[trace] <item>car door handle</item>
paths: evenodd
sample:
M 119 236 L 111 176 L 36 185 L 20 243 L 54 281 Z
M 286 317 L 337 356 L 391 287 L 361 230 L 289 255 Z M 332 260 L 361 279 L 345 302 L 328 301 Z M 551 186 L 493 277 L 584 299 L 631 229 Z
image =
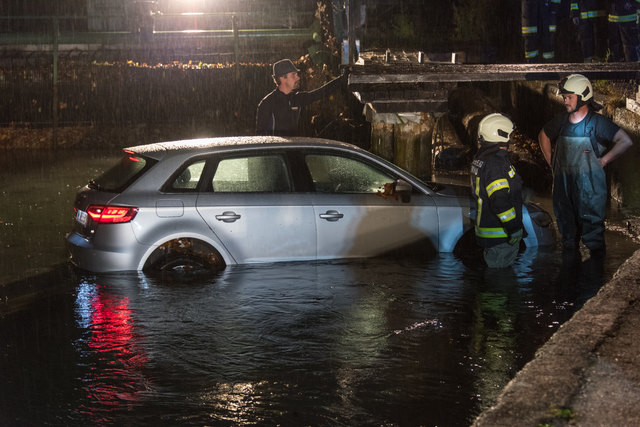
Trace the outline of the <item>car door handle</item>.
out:
M 218 221 L 222 221 L 226 223 L 234 222 L 242 217 L 239 215 L 232 211 L 227 211 L 225 212 L 224 213 L 220 215 L 216 215 L 215 217 Z
M 335 210 L 329 210 L 325 213 L 319 215 L 319 217 L 328 221 L 334 222 L 344 217 L 344 215 Z

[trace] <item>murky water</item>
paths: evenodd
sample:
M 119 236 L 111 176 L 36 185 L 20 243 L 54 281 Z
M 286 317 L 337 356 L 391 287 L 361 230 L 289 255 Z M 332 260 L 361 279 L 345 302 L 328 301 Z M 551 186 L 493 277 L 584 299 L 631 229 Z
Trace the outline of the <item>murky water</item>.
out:
M 172 283 L 136 273 L 101 275 L 83 274 L 65 264 L 62 237 L 72 223 L 71 205 L 76 185 L 85 181 L 110 159 L 65 155 L 63 163 L 47 161 L 32 169 L 6 166 L 0 172 L 3 184 L 0 212 L 3 300 L 0 309 L 0 425 L 170 424 L 213 425 L 468 425 L 480 411 L 493 403 L 501 389 L 561 324 L 612 275 L 620 264 L 638 247 L 617 233 L 607 232 L 608 254 L 604 263 L 564 260 L 555 249 L 528 249 L 510 272 L 491 273 L 465 265 L 448 253 L 432 259 L 385 259 L 229 267 L 215 276 Z M 16 298 L 25 290 L 32 294 L 30 298 Z

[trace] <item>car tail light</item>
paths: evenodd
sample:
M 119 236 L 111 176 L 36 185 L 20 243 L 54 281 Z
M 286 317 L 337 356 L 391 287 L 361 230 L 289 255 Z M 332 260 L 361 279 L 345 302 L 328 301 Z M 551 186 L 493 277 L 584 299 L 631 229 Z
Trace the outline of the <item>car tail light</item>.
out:
M 105 206 L 92 205 L 87 208 L 87 214 L 95 221 L 102 224 L 113 223 L 124 223 L 129 222 L 134 219 L 139 209 L 135 207 Z

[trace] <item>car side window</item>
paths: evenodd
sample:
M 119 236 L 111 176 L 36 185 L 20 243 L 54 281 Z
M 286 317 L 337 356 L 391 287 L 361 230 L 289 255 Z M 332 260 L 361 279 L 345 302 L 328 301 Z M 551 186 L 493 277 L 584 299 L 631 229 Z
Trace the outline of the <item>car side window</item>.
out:
M 204 159 L 195 162 L 187 166 L 173 181 L 170 186 L 170 189 L 174 191 L 196 190 L 204 169 L 205 163 Z
M 305 156 L 305 160 L 317 192 L 338 193 L 376 193 L 384 188 L 385 183 L 393 182 L 394 178 L 367 164 L 360 161 L 345 157 L 332 155 L 322 155 L 310 154 Z
M 291 192 L 291 181 L 290 181 L 286 163 L 282 157 L 278 155 L 257 155 L 252 156 L 224 159 L 219 162 L 212 180 L 212 187 L 214 192 Z

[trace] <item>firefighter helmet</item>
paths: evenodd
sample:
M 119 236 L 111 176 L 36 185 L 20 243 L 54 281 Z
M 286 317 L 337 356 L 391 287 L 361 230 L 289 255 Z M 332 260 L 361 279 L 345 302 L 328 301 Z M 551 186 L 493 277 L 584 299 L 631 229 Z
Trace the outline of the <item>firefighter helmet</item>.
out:
M 590 81 L 584 76 L 580 74 L 571 74 L 563 79 L 559 84 L 559 94 L 575 94 L 579 96 L 581 101 L 585 102 L 589 100 L 593 97 L 593 90 Z
M 505 143 L 509 142 L 510 134 L 514 131 L 514 126 L 512 121 L 504 115 L 497 113 L 492 113 L 483 118 L 480 122 L 478 128 L 478 138 L 483 141 L 497 143 Z

